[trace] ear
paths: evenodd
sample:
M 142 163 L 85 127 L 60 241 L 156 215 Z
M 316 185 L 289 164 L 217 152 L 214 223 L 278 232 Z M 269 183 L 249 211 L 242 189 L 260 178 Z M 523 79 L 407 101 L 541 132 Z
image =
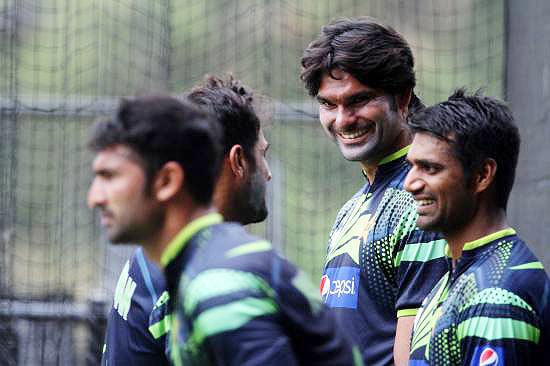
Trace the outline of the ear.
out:
M 497 170 L 497 164 L 495 160 L 491 158 L 488 158 L 482 163 L 477 173 L 474 178 L 473 182 L 475 186 L 474 187 L 476 193 L 480 193 L 487 190 L 490 186 L 494 180 Z
M 401 94 L 396 95 L 395 100 L 397 109 L 403 119 L 406 119 L 408 115 L 409 104 L 411 100 L 412 96 L 412 89 L 408 88 Z
M 229 152 L 228 157 L 230 167 L 233 174 L 236 178 L 241 178 L 241 179 L 246 177 L 248 173 L 248 164 L 245 157 L 243 147 L 237 144 L 232 146 Z
M 159 202 L 166 202 L 175 197 L 183 188 L 185 176 L 183 169 L 180 164 L 170 161 L 165 164 L 156 174 L 153 187 L 153 193 Z

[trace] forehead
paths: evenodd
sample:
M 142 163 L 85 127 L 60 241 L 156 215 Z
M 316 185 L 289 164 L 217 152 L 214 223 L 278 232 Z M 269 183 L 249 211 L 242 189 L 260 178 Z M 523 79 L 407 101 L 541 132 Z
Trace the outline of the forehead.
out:
M 357 80 L 354 76 L 347 72 L 339 69 L 335 69 L 330 73 L 325 73 L 322 77 L 318 94 L 319 97 L 328 98 L 344 98 L 352 95 L 358 92 L 371 91 L 375 90 Z
M 92 165 L 94 170 L 113 169 L 119 169 L 126 166 L 135 166 L 140 168 L 139 160 L 136 155 L 129 147 L 122 145 L 114 145 L 116 146 L 109 147 L 98 152 L 94 160 Z
M 417 132 L 414 136 L 410 149 L 407 155 L 409 161 L 422 160 L 438 162 L 451 159 L 456 161 L 456 159 L 452 153 L 452 148 L 450 143 L 425 132 Z
M 258 138 L 256 143 L 256 147 L 261 149 L 265 149 L 267 147 L 268 143 L 266 139 L 262 129 L 260 128 L 258 135 Z

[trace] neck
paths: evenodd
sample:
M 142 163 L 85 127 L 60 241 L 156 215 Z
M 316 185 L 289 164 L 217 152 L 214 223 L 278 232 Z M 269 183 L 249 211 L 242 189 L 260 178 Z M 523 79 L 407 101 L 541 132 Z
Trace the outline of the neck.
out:
M 160 261 L 162 254 L 176 235 L 186 226 L 191 222 L 200 217 L 215 211 L 213 207 L 209 205 L 205 206 L 199 205 L 194 205 L 190 208 L 187 208 L 191 205 L 186 205 L 184 209 L 181 206 L 175 207 L 166 211 L 165 219 L 161 229 L 157 233 L 155 236 L 142 243 L 143 248 L 146 253 L 148 258 L 160 266 Z
M 411 143 L 412 139 L 411 133 L 408 128 L 403 128 L 396 138 L 390 149 L 385 152 L 383 156 L 377 156 L 372 159 L 367 159 L 361 162 L 362 168 L 370 184 L 373 183 L 379 166 L 379 162 L 387 156 L 407 146 Z
M 465 243 L 473 241 L 493 233 L 504 229 L 508 227 L 506 219 L 505 211 L 502 209 L 491 208 L 493 209 L 480 209 L 468 223 L 460 229 L 451 233 L 443 233 L 450 249 L 453 261 L 453 267 L 455 263 L 461 256 Z

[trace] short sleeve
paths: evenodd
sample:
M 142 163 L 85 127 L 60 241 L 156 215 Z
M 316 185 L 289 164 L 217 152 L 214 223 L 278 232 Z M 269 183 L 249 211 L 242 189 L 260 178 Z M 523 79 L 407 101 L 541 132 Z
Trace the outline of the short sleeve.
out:
M 446 242 L 438 234 L 421 230 L 416 226 L 417 212 L 412 200 L 409 208 L 401 218 L 393 234 L 396 241 L 394 249 L 394 265 L 396 274 L 397 288 L 396 311 L 397 317 L 408 316 L 415 316 L 423 300 L 447 271 L 448 265 L 445 253 Z

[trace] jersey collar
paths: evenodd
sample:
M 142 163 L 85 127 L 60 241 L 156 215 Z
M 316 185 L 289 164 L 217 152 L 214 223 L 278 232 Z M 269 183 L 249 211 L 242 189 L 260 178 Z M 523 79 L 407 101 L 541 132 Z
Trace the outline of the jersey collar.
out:
M 161 267 L 165 267 L 180 253 L 187 243 L 196 233 L 205 228 L 223 221 L 221 214 L 217 213 L 211 213 L 200 217 L 192 221 L 181 230 L 172 240 L 162 254 L 161 259 Z
M 394 162 L 401 161 L 406 155 L 410 149 L 411 145 L 410 144 L 388 155 L 380 160 L 378 164 L 378 170 L 375 175 L 378 176 L 380 172 L 384 172 L 389 170 L 396 165 Z M 362 168 L 362 173 L 365 178 L 367 178 L 366 172 Z M 389 164 L 393 162 L 395 164 Z
M 463 250 L 463 254 L 467 254 L 472 253 L 472 251 L 476 249 L 484 246 L 504 237 L 514 235 L 517 233 L 513 228 L 508 228 L 490 234 L 480 238 L 473 241 L 467 242 L 464 245 Z M 451 253 L 449 245 L 447 243 L 445 250 L 447 257 L 451 258 Z
M 380 166 L 389 163 L 398 159 L 406 155 L 410 149 L 411 145 L 410 144 L 391 154 L 380 160 L 380 161 L 378 165 Z

